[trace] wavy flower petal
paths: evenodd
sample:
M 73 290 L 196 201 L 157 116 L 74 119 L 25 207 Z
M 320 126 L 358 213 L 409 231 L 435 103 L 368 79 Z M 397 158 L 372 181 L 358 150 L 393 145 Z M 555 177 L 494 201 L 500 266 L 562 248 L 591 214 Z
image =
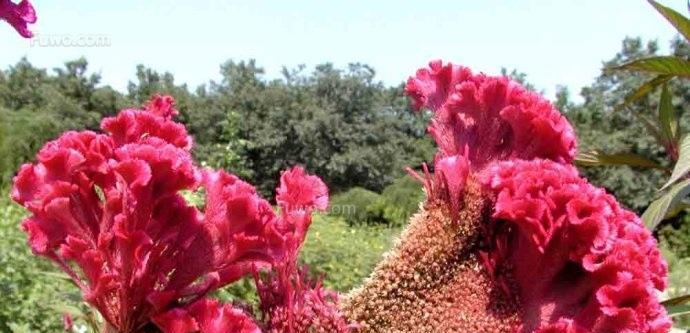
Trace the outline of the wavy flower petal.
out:
M 190 153 L 192 141 L 183 125 L 171 119 L 175 114 L 173 98 L 156 95 L 144 110 L 130 109 L 103 120 L 102 127 L 106 134 L 90 132 L 67 132 L 44 146 L 38 154 L 37 163 L 23 165 L 14 180 L 12 198 L 32 213 L 22 224 L 34 252 L 55 261 L 81 289 L 85 300 L 97 309 L 110 326 L 123 333 L 136 332 L 150 324 L 151 319 L 164 313 L 171 317 L 165 329 L 177 332 L 193 330 L 195 326 L 178 311 L 216 289 L 233 282 L 255 270 L 296 259 L 293 255 L 304 236 L 294 237 L 296 225 L 306 233 L 312 207 L 322 207 L 327 200 L 326 188 L 319 179 L 296 169 L 284 175 L 286 184 L 280 194 L 286 203 L 306 205 L 296 221 L 291 214 L 277 216 L 268 202 L 260 197 L 252 186 L 223 171 L 201 170 L 195 165 Z M 194 190 L 205 187 L 206 206 L 202 212 L 185 201 L 180 192 Z M 221 317 L 235 318 L 228 308 Z M 217 324 L 221 332 L 225 324 Z
M 441 156 L 462 155 L 465 149 L 469 147 L 468 158 L 475 167 L 480 167 L 491 161 L 513 158 L 529 159 L 534 158 L 547 158 L 559 162 L 571 162 L 575 156 L 576 143 L 573 129 L 564 117 L 547 101 L 537 94 L 527 90 L 517 83 L 505 77 L 491 77 L 483 74 L 475 75 L 467 68 L 451 64 L 443 65 L 442 61 L 432 61 L 428 68 L 421 69 L 407 81 L 406 92 L 413 100 L 413 106 L 418 109 L 423 107 L 433 110 L 434 116 L 428 130 L 438 145 Z
M 426 176 L 421 178 L 428 197 L 421 211 L 413 217 L 398 243 L 377 267 L 362 287 L 349 294 L 342 306 L 351 319 L 362 322 L 363 332 L 488 332 L 591 333 L 668 332 L 670 320 L 655 295 L 666 287 L 667 268 L 653 237 L 634 214 L 622 208 L 612 196 L 588 183 L 571 164 L 576 146 L 574 134 L 566 119 L 547 101 L 507 78 L 473 74 L 469 69 L 436 61 L 408 80 L 406 88 L 415 108 L 428 107 L 434 114 L 428 130 L 439 146 L 433 176 L 425 169 Z
M 16 4 L 11 1 L 13 0 L 0 0 L 0 20 L 6 20 L 23 38 L 29 38 L 33 37 L 33 33 L 29 30 L 28 25 L 36 22 L 37 18 L 35 10 L 28 0 L 23 0 Z
M 159 315 L 154 318 L 154 322 L 165 333 L 190 333 L 194 332 L 205 333 L 262 333 L 257 325 L 244 311 L 234 308 L 228 304 L 224 305 L 215 300 L 205 298 L 197 301 L 184 308 L 178 308 Z

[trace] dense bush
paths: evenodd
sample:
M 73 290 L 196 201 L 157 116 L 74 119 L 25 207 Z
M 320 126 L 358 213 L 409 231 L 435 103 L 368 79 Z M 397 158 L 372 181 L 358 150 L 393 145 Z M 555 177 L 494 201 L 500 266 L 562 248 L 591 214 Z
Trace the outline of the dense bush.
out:
M 331 216 L 340 217 L 350 225 L 355 225 L 364 223 L 371 224 L 383 224 L 391 226 L 401 226 L 405 224 L 411 215 L 419 209 L 420 202 L 424 201 L 424 193 L 419 182 L 408 176 L 404 176 L 397 179 L 383 190 L 381 195 L 363 188 L 356 187 L 332 197 L 331 210 Z
M 658 231 L 659 237 L 665 241 L 669 248 L 673 249 L 673 254 L 679 258 L 690 258 L 690 215 L 685 215 L 677 219 L 673 223 L 666 225 Z
M 385 222 L 382 215 L 373 209 L 373 204 L 377 202 L 381 196 L 375 192 L 359 187 L 355 187 L 344 192 L 333 196 L 331 200 L 330 209 L 330 215 L 340 217 L 350 225 L 356 225 L 366 223 L 380 223 Z
M 398 179 L 384 189 L 379 198 L 373 204 L 371 208 L 376 214 L 374 215 L 381 216 L 389 224 L 399 226 L 406 224 L 409 217 L 418 211 L 420 203 L 424 200 L 424 193 L 420 182 L 408 176 L 405 176 Z
M 377 80 L 373 69 L 363 64 L 353 64 L 342 70 L 328 64 L 318 66 L 309 74 L 302 67 L 285 71 L 282 79 L 268 80 L 263 78 L 263 70 L 253 61 L 228 61 L 220 66 L 222 79 L 194 89 L 176 83 L 172 73 L 160 73 L 141 65 L 136 68 L 135 79 L 129 85 L 125 94 L 100 84 L 100 76 L 88 74 L 88 65 L 85 59 L 67 62 L 64 67 L 50 71 L 35 67 L 25 58 L 14 65 L 0 72 L 0 133 L 0 183 L 6 183 L 19 165 L 32 157 L 43 143 L 68 129 L 96 129 L 100 119 L 125 107 L 142 105 L 153 93 L 170 94 L 175 98 L 182 122 L 187 126 L 195 141 L 195 157 L 213 167 L 228 169 L 254 183 L 266 194 L 273 193 L 280 170 L 299 163 L 323 178 L 333 190 L 342 191 L 354 186 L 361 186 L 379 191 L 403 174 L 403 166 L 416 165 L 431 158 L 432 144 L 425 136 L 426 115 L 411 113 L 400 86 L 387 87 Z

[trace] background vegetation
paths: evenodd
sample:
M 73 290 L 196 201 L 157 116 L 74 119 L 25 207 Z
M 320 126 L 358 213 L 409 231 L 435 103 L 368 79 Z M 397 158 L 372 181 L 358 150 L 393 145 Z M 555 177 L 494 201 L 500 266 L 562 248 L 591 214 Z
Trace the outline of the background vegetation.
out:
M 53 332 L 62 330 L 62 313 L 85 313 L 75 289 L 60 278 L 48 262 L 31 256 L 19 224 L 25 212 L 8 201 L 8 183 L 20 164 L 31 160 L 42 144 L 67 129 L 97 129 L 100 118 L 114 114 L 120 109 L 141 104 L 154 92 L 170 93 L 176 98 L 183 122 L 187 125 L 195 139 L 194 157 L 207 165 L 225 168 L 249 180 L 268 197 L 272 196 L 280 170 L 298 163 L 324 178 L 333 192 L 331 213 L 316 218 L 302 254 L 303 262 L 326 273 L 324 284 L 343 292 L 359 284 L 372 268 L 417 207 L 423 195 L 420 186 L 404 174 L 404 166 L 416 168 L 424 161 L 432 161 L 434 146 L 424 132 L 429 115 L 412 113 L 402 91 L 402 86 L 388 87 L 375 79 L 375 70 L 363 64 L 353 64 L 342 70 L 325 63 L 308 72 L 304 67 L 284 70 L 282 78 L 268 81 L 255 61 L 228 61 L 220 66 L 221 80 L 194 89 L 175 82 L 174 75 L 139 66 L 125 93 L 100 84 L 100 75 L 90 73 L 85 58 L 67 62 L 63 67 L 50 70 L 36 67 L 24 59 L 0 72 L 0 240 L 0 313 L 0 332 Z M 632 72 L 606 72 L 581 91 L 583 102 L 573 100 L 566 88 L 560 88 L 555 103 L 574 125 L 578 133 L 581 151 L 598 150 L 603 153 L 636 153 L 668 169 L 671 164 L 663 147 L 656 145 L 639 115 L 658 106 L 658 92 L 653 92 L 618 112 L 613 109 L 625 100 L 626 95 L 648 79 L 645 75 Z M 593 183 L 605 187 L 631 209 L 641 214 L 655 197 L 669 174 L 667 170 L 617 166 L 581 169 Z M 685 294 L 690 283 L 690 217 L 682 209 L 679 214 L 663 222 L 657 232 L 672 268 L 670 296 Z M 629 38 L 623 41 L 621 51 L 603 64 L 610 67 L 659 53 L 658 42 Z M 676 114 L 690 106 L 690 88 L 682 81 L 669 81 L 673 94 L 672 105 Z M 252 294 L 251 284 L 246 281 L 221 291 L 221 297 L 228 299 Z M 671 41 L 671 53 L 683 58 L 690 56 L 690 48 L 684 40 Z M 524 82 L 526 77 L 517 71 L 503 72 Z M 690 123 L 686 112 L 679 121 L 681 128 Z

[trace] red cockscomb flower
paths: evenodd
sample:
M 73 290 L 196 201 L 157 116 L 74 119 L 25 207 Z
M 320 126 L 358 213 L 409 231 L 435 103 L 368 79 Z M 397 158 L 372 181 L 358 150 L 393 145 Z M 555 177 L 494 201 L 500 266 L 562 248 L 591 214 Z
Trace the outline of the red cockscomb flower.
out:
M 363 332 L 536 332 L 541 333 L 668 332 L 670 321 L 655 294 L 665 288 L 667 269 L 653 237 L 634 214 L 620 207 L 614 198 L 581 178 L 571 164 L 576 148 L 574 133 L 569 123 L 549 102 L 507 78 L 472 74 L 469 69 L 433 61 L 428 69 L 420 69 L 405 87 L 415 107 L 431 109 L 434 114 L 429 130 L 438 145 L 435 175 L 416 176 L 424 182 L 428 198 L 423 209 L 414 217 L 398 244 L 377 267 L 365 285 L 348 296 L 343 307 L 351 318 L 363 322 Z
M 227 304 L 225 305 L 215 300 L 207 299 L 201 299 L 183 308 L 177 308 L 156 316 L 153 320 L 165 333 L 188 333 L 192 332 L 209 333 L 262 333 L 257 325 L 246 313 Z
M 260 305 L 264 318 L 265 333 L 305 333 L 309 332 L 340 333 L 352 332 L 356 326 L 348 320 L 338 307 L 339 297 L 337 293 L 322 287 L 320 281 L 309 279 L 307 267 L 299 267 L 297 263 L 298 254 L 311 222 L 311 213 L 313 209 L 324 210 L 328 207 L 328 189 L 318 177 L 305 175 L 303 168 L 297 167 L 282 173 L 280 186 L 277 190 L 276 201 L 280 207 L 286 241 L 285 246 L 286 260 L 275 265 L 271 272 L 263 275 L 255 272 L 255 280 L 260 300 Z
M 33 37 L 33 33 L 28 28 L 28 24 L 32 24 L 36 22 L 37 18 L 35 10 L 28 0 L 23 0 L 16 4 L 11 1 L 13 0 L 0 0 L 0 20 L 6 20 L 23 38 L 29 38 Z
M 38 154 L 36 163 L 23 165 L 14 180 L 12 198 L 32 212 L 22 225 L 29 237 L 29 243 L 33 251 L 56 262 L 82 290 L 85 300 L 97 309 L 111 327 L 119 332 L 138 332 L 151 330 L 153 317 L 162 328 L 181 327 L 179 323 L 168 324 L 166 315 L 188 311 L 202 332 L 217 332 L 203 327 L 241 327 L 237 332 L 255 332 L 240 313 L 226 306 L 218 306 L 214 318 L 201 316 L 199 308 L 214 308 L 209 301 L 200 301 L 208 293 L 254 271 L 294 259 L 295 244 L 303 240 L 313 207 L 323 208 L 328 199 L 325 185 L 316 177 L 305 174 L 300 167 L 284 173 L 277 200 L 302 209 L 285 211 L 278 217 L 268 202 L 260 197 L 252 186 L 223 171 L 201 170 L 194 164 L 190 152 L 192 141 L 184 126 L 171 120 L 175 113 L 172 97 L 155 96 L 143 110 L 130 109 L 102 121 L 103 134 L 91 132 L 68 132 L 45 145 Z M 182 190 L 194 190 L 199 187 L 205 188 L 206 204 L 202 212 L 188 204 L 181 195 Z

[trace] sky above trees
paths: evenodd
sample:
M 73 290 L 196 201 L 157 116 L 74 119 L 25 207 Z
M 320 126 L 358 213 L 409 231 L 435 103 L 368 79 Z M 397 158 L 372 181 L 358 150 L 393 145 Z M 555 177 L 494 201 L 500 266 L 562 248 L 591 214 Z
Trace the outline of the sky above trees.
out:
M 495 74 L 503 67 L 525 71 L 529 81 L 552 97 L 557 84 L 567 85 L 574 94 L 599 74 L 602 60 L 620 49 L 620 41 L 626 36 L 641 36 L 646 39 L 658 39 L 664 51 L 673 35 L 673 28 L 659 17 L 645 1 L 617 0 L 613 1 L 579 0 L 548 1 L 544 0 L 514 1 L 429 1 L 421 2 L 379 1 L 299 2 L 259 1 L 254 2 L 207 0 L 172 3 L 164 0 L 103 2 L 76 0 L 72 1 L 42 1 L 35 4 L 40 18 L 34 29 L 38 37 L 32 41 L 20 39 L 9 26 L 0 30 L 0 65 L 7 66 L 26 56 L 37 66 L 59 67 L 64 61 L 84 56 L 90 61 L 92 70 L 101 73 L 105 82 L 124 92 L 128 81 L 134 78 L 136 64 L 144 64 L 158 70 L 175 73 L 176 79 L 194 86 L 207 82 L 209 78 L 220 79 L 219 64 L 230 58 L 237 60 L 253 58 L 266 69 L 267 78 L 278 77 L 282 66 L 313 65 L 328 61 L 342 67 L 350 62 L 365 62 L 377 69 L 377 78 L 390 85 L 398 84 L 430 59 L 442 58 Z M 662 2 L 682 12 L 687 12 L 684 0 L 667 0 Z M 76 47 L 72 44 L 93 43 L 94 38 L 100 40 L 101 46 Z

